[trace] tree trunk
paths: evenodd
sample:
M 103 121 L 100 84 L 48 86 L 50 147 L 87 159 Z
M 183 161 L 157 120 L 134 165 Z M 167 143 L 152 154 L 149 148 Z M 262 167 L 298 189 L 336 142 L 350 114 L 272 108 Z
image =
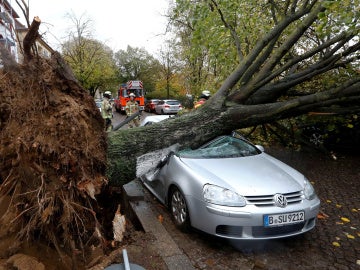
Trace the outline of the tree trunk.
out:
M 33 56 L 31 50 L 32 46 L 34 45 L 36 40 L 39 36 L 38 32 L 41 22 L 40 18 L 35 16 L 28 31 L 23 41 L 24 51 L 24 57 L 26 61 L 29 61 Z
M 292 100 L 267 104 L 251 105 L 243 105 L 231 102 L 224 103 L 220 97 L 210 99 L 201 108 L 180 116 L 166 120 L 156 124 L 140 128 L 121 130 L 109 133 L 108 138 L 108 165 L 107 174 L 110 185 L 120 186 L 134 179 L 136 175 L 136 159 L 143 154 L 168 147 L 175 144 L 180 144 L 180 148 L 196 147 L 213 138 L 220 135 L 227 134 L 234 130 L 247 127 L 275 121 L 281 119 L 297 116 L 312 110 L 318 109 L 326 101 L 330 101 L 332 96 L 333 103 L 344 94 L 334 89 L 335 90 L 322 92 Z M 351 90 L 355 92 L 359 92 L 359 88 L 355 87 Z

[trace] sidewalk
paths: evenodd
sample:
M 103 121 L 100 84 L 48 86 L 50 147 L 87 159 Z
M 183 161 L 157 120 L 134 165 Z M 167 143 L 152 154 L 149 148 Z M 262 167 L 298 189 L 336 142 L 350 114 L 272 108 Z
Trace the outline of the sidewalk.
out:
M 156 214 L 152 211 L 151 207 L 145 199 L 145 193 L 146 191 L 139 180 L 133 180 L 133 181 L 123 186 L 124 196 L 124 204 L 127 209 L 130 219 L 137 219 L 146 233 L 151 233 L 156 239 L 155 243 L 159 254 L 167 265 L 168 269 L 175 270 L 181 270 L 185 269 L 190 270 L 195 269 L 188 258 L 177 245 L 161 223 L 157 218 Z

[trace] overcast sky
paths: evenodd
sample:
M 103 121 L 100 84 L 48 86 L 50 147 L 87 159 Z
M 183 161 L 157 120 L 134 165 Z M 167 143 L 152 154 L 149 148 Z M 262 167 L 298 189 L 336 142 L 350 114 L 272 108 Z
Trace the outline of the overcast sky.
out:
M 166 24 L 166 19 L 163 15 L 167 12 L 169 0 L 104 0 L 100 1 L 90 0 L 29 0 L 30 12 L 30 21 L 35 16 L 39 16 L 42 22 L 40 29 L 41 34 L 46 32 L 44 38 L 53 48 L 58 50 L 59 41 L 55 39 L 62 40 L 67 36 L 67 30 L 72 24 L 70 20 L 66 18 L 66 13 L 74 13 L 77 18 L 83 17 L 93 20 L 95 33 L 94 38 L 104 42 L 116 52 L 120 49 L 125 49 L 129 45 L 133 47 L 145 48 L 150 54 L 156 54 L 164 39 L 163 33 L 165 32 Z M 23 15 L 19 12 L 20 17 Z

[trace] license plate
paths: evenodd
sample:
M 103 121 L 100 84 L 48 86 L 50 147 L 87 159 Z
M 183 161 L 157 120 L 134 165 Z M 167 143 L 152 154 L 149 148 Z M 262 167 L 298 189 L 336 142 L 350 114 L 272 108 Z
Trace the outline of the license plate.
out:
M 302 222 L 305 220 L 305 215 L 304 211 L 301 211 L 297 212 L 279 214 L 265 215 L 264 216 L 264 225 L 265 227 L 278 226 L 297 223 Z

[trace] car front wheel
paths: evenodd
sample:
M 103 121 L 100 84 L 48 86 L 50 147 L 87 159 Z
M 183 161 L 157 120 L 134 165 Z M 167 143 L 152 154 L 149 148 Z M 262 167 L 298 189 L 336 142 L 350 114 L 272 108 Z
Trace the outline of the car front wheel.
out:
M 171 193 L 170 200 L 170 209 L 172 218 L 176 226 L 177 227 L 181 230 L 185 232 L 189 231 L 190 225 L 190 221 L 188 209 L 185 199 L 182 193 L 176 188 L 174 188 Z

